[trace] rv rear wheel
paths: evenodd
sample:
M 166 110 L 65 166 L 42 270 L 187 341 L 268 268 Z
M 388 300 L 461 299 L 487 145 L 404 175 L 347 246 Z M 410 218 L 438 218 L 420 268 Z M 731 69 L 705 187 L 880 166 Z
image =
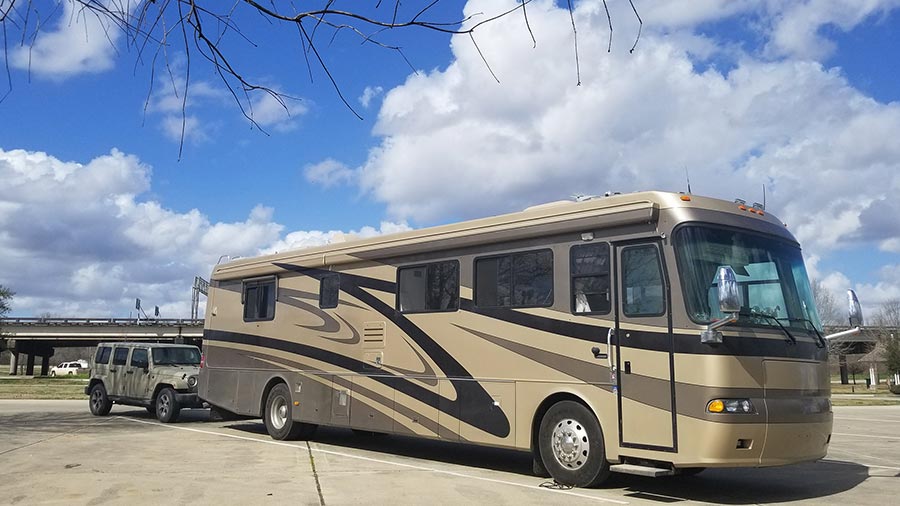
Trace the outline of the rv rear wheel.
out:
M 560 401 L 550 407 L 542 419 L 538 438 L 542 462 L 547 470 L 557 483 L 577 487 L 590 487 L 598 485 L 607 479 L 610 473 L 609 464 L 606 459 L 602 430 L 594 414 L 583 405 L 573 401 Z
M 267 431 L 272 438 L 278 440 L 285 440 L 306 439 L 312 436 L 316 429 L 316 425 L 294 421 L 292 417 L 292 405 L 291 394 L 287 386 L 283 383 L 279 383 L 272 388 L 267 396 L 263 417 Z

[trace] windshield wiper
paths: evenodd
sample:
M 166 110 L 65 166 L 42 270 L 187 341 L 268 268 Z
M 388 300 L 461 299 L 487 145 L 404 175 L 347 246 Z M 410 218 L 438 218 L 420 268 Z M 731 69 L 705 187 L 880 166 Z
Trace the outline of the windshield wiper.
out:
M 818 339 L 817 347 L 822 348 L 827 347 L 827 344 L 824 338 L 813 323 L 813 322 L 806 318 L 780 318 L 780 320 L 786 320 L 790 322 L 797 321 L 801 322 L 808 323 L 810 328 L 812 328 Z
M 775 322 L 778 325 L 788 338 L 792 344 L 796 344 L 797 342 L 796 338 L 794 337 L 786 327 L 782 325 L 778 318 L 762 313 L 751 310 L 751 311 L 744 313 L 739 313 L 742 315 L 758 317 L 765 318 Z

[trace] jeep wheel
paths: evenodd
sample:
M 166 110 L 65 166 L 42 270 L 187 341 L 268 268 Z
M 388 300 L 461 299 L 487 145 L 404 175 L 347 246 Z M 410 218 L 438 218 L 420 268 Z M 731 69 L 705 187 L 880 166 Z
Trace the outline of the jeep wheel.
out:
M 316 425 L 298 422 L 294 421 L 292 417 L 292 405 L 290 392 L 286 384 L 280 383 L 272 388 L 268 395 L 263 416 L 267 431 L 272 438 L 278 440 L 284 440 L 307 439 L 312 436 L 316 429 Z
M 91 388 L 89 398 L 89 405 L 91 413 L 96 416 L 105 416 L 109 414 L 112 404 L 107 395 L 105 388 L 102 383 L 97 383 Z
M 174 390 L 170 388 L 163 388 L 157 396 L 155 405 L 156 407 L 156 415 L 158 420 L 163 423 L 169 423 L 174 422 L 177 420 L 180 410 L 175 394 Z
M 50 377 L 54 377 L 56 376 L 56 372 L 55 371 L 51 371 L 50 373 Z

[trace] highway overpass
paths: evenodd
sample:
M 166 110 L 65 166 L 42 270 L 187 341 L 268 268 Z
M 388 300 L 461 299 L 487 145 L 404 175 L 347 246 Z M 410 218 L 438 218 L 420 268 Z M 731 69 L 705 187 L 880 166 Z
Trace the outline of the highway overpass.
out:
M 101 342 L 167 342 L 199 344 L 203 334 L 203 319 L 144 319 L 98 318 L 1 318 L 0 323 L 0 350 L 7 349 L 13 354 L 10 363 L 10 374 L 16 374 L 20 354 L 27 354 L 26 375 L 34 374 L 35 357 L 41 357 L 41 375 L 47 375 L 50 359 L 57 347 L 84 347 L 95 346 Z

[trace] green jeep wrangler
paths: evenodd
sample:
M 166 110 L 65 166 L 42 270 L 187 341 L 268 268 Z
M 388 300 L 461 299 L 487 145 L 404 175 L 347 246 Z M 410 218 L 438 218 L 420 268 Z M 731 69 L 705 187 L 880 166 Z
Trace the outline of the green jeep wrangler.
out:
M 197 386 L 201 354 L 197 346 L 150 343 L 101 343 L 97 348 L 93 361 L 90 381 L 84 392 L 88 395 L 91 413 L 96 416 L 106 416 L 110 411 L 113 403 L 135 406 L 143 406 L 161 422 L 168 423 L 176 420 L 182 408 L 198 408 L 204 406 L 197 393 Z

